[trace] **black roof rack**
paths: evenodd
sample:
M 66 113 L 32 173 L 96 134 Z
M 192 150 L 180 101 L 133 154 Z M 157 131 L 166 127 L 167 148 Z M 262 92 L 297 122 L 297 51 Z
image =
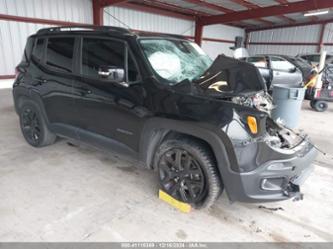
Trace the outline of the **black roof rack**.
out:
M 184 35 L 173 34 L 163 33 L 151 31 L 135 31 L 137 32 L 133 32 L 139 35 L 145 35 L 149 36 L 150 35 L 154 36 L 169 37 L 180 39 L 183 39 L 188 40 L 188 37 Z
M 37 33 L 38 34 L 43 34 L 55 32 L 68 31 L 91 31 L 110 32 L 117 32 L 125 34 L 128 34 L 132 32 L 128 29 L 119 27 L 109 26 L 104 26 L 84 25 L 80 25 L 78 26 L 67 26 L 53 27 L 40 29 Z

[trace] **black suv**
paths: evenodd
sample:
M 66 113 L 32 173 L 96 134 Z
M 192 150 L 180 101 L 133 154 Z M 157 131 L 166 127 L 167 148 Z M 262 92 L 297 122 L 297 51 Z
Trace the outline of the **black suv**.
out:
M 133 32 L 126 29 L 105 26 L 101 27 L 63 27 L 43 29 L 28 38 L 22 61 L 17 67 L 17 75 L 13 88 L 14 100 L 24 138 L 31 146 L 40 147 L 55 143 L 57 136 L 72 139 L 137 159 L 139 165 L 156 170 L 163 190 L 177 199 L 197 207 L 210 207 L 225 187 L 229 200 L 251 202 L 274 201 L 301 197 L 299 186 L 311 170 L 310 166 L 316 155 L 316 151 L 305 135 L 299 134 L 276 123 L 270 118 L 271 102 L 264 83 L 256 67 L 251 64 L 220 55 L 214 62 L 194 43 L 178 36 Z

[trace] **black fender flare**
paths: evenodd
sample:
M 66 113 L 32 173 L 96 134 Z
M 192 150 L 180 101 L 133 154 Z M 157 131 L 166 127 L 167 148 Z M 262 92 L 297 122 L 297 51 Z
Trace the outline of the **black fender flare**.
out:
M 35 102 L 37 106 L 40 110 L 47 125 L 50 126 L 49 120 L 47 116 L 45 108 L 41 97 L 37 91 L 33 89 L 31 89 L 24 87 L 18 86 L 13 89 L 13 91 L 14 103 L 16 112 L 19 113 L 19 109 L 24 99 L 29 100 Z
M 230 164 L 231 162 L 229 158 L 226 146 L 232 146 L 231 141 L 223 131 L 217 131 L 217 127 L 215 128 L 199 122 L 174 120 L 163 118 L 151 118 L 146 122 L 141 135 L 140 146 L 140 150 L 139 152 L 141 160 L 145 163 L 148 168 L 153 169 L 154 155 L 164 137 L 170 132 L 176 132 L 195 137 L 204 141 L 210 145 L 217 161 L 217 167 L 225 187 L 227 194 L 231 200 L 232 192 L 233 179 L 229 177 L 232 174 Z

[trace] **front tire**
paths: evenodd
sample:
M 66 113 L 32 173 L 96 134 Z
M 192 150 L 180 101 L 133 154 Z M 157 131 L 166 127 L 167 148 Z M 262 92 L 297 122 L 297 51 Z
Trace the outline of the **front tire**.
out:
M 49 145 L 54 143 L 56 139 L 56 135 L 51 132 L 48 128 L 44 119 L 40 112 L 38 106 L 33 102 L 28 100 L 23 102 L 20 108 L 19 114 L 20 120 L 20 125 L 22 133 L 25 139 L 31 146 L 36 147 L 41 147 Z
M 210 207 L 220 195 L 223 190 L 223 185 L 217 170 L 215 159 L 212 153 L 206 145 L 191 139 L 183 139 L 179 140 L 171 139 L 162 143 L 156 154 L 156 161 L 158 168 L 158 172 L 161 189 L 176 199 L 183 202 L 191 204 L 193 207 L 198 208 Z

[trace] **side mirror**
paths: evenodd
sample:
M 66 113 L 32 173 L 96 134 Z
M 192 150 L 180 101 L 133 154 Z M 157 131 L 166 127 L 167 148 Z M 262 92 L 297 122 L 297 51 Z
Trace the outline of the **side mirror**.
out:
M 297 68 L 295 67 L 291 68 L 287 71 L 291 73 L 292 73 L 296 72 Z
M 101 78 L 111 80 L 109 81 L 123 82 L 125 78 L 125 69 L 123 68 L 119 68 L 112 66 L 100 66 L 98 72 L 98 74 Z

